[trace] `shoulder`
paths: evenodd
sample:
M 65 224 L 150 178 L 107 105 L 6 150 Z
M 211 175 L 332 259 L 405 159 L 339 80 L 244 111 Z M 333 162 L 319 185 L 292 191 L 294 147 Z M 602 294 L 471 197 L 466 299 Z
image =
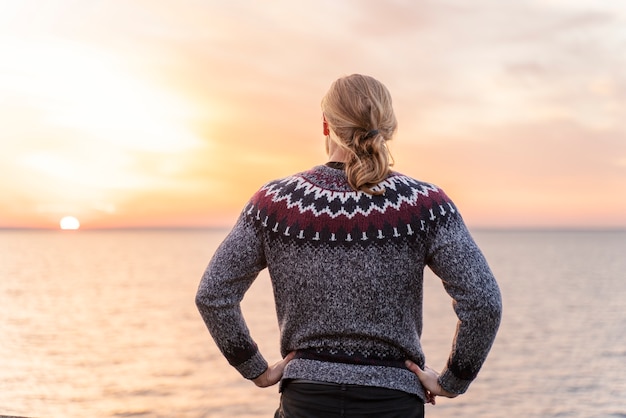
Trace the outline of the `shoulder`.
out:
M 396 191 L 404 193 L 404 194 L 409 193 L 415 196 L 416 199 L 431 201 L 434 203 L 448 203 L 453 204 L 451 200 L 442 188 L 435 184 L 414 178 L 395 171 L 392 171 L 389 176 L 381 185 L 388 191 Z
M 443 189 L 435 184 L 421 180 L 393 171 L 383 184 L 385 188 L 385 195 L 388 200 L 395 203 L 396 208 L 402 206 L 411 211 L 414 216 L 417 216 L 419 225 L 423 229 L 452 222 L 456 222 L 460 220 L 461 216 L 456 205 Z
M 310 192 L 339 191 L 344 192 L 351 191 L 345 175 L 342 171 L 329 168 L 325 166 L 316 166 L 308 170 L 295 173 L 286 177 L 275 179 L 267 182 L 251 197 L 253 202 L 269 198 L 275 199 L 278 195 L 290 194 L 295 191 L 300 191 L 308 194 Z

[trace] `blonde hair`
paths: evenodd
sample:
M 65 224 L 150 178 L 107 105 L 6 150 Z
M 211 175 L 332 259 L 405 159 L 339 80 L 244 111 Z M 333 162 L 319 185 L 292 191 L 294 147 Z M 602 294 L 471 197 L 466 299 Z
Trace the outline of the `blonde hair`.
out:
M 331 139 L 348 152 L 350 156 L 345 169 L 351 188 L 373 194 L 383 194 L 385 189 L 372 189 L 389 175 L 393 160 L 385 142 L 391 139 L 397 128 L 397 122 L 392 106 L 391 95 L 385 86 L 374 78 L 359 73 L 337 79 L 322 100 L 321 107 L 330 129 L 337 135 L 331 135 Z

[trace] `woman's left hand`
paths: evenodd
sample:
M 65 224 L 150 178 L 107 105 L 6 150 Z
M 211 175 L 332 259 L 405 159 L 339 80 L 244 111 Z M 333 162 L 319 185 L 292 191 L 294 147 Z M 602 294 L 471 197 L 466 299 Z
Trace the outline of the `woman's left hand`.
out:
M 258 377 L 252 380 L 258 387 L 268 387 L 273 385 L 277 383 L 281 380 L 285 368 L 288 363 L 292 360 L 295 355 L 295 352 L 291 352 L 284 358 L 280 361 L 269 367 L 265 370 L 265 372 Z
M 450 398 L 453 398 L 459 395 L 446 391 L 438 382 L 439 375 L 435 370 L 425 365 L 423 371 L 418 365 L 408 359 L 405 364 L 407 368 L 416 374 L 422 385 L 425 389 L 426 395 L 425 403 L 432 403 L 434 406 L 436 402 L 435 400 L 436 396 L 442 396 Z

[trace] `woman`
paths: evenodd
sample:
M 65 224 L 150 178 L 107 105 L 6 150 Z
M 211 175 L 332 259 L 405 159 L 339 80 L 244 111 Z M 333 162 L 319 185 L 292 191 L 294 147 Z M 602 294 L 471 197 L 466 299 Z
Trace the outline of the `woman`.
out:
M 267 183 L 249 201 L 236 224 L 215 253 L 202 278 L 196 298 L 197 306 L 214 340 L 231 365 L 258 386 L 265 387 L 281 382 L 281 401 L 276 417 L 327 417 L 338 416 L 423 417 L 425 402 L 435 403 L 435 396 L 454 397 L 465 392 L 484 362 L 495 337 L 501 317 L 501 300 L 498 286 L 484 258 L 466 228 L 457 208 L 441 189 L 390 170 L 391 158 L 385 143 L 394 135 L 397 125 L 389 92 L 383 84 L 370 77 L 356 74 L 335 80 L 322 102 L 323 126 L 329 162 L 307 171 Z M 441 279 L 453 302 L 459 321 L 449 359 L 441 374 L 427 367 L 420 343 L 422 327 L 422 284 L 425 265 L 431 268 Z M 251 338 L 240 310 L 240 301 L 260 270 L 267 267 L 273 284 L 283 360 L 270 367 Z

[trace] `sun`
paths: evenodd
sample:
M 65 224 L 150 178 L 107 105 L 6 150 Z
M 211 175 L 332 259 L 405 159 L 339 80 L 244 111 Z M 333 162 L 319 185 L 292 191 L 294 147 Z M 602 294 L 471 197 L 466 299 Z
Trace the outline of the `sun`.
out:
M 72 216 L 64 216 L 60 221 L 60 228 L 63 230 L 76 230 L 80 228 L 80 223 L 78 219 Z

